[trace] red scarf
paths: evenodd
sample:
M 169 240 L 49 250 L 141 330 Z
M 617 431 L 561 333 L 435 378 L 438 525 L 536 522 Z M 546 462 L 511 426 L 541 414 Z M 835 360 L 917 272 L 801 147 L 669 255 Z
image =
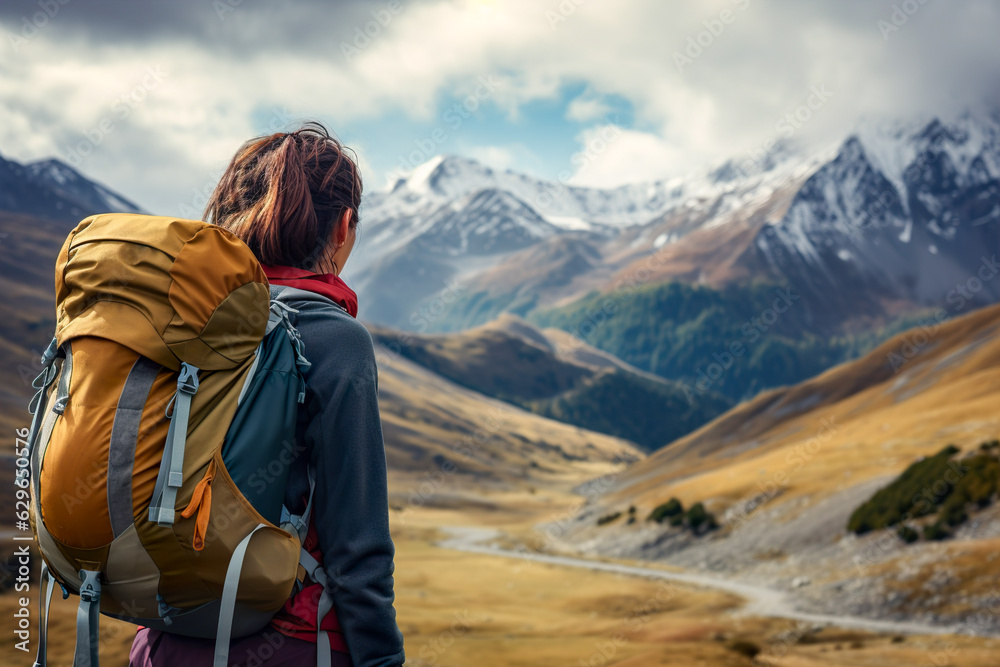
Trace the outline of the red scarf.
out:
M 317 274 L 304 269 L 280 265 L 265 265 L 261 264 L 269 283 L 294 287 L 314 292 L 327 297 L 342 305 L 352 317 L 357 317 L 358 307 L 357 295 L 345 282 L 336 275 L 331 273 Z

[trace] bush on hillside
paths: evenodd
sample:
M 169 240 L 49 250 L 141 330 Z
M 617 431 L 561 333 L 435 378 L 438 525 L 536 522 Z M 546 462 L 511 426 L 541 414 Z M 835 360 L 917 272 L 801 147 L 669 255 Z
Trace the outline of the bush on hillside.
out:
M 597 525 L 604 525 L 612 522 L 619 518 L 623 514 L 619 511 L 602 516 L 597 519 Z
M 897 535 L 905 542 L 910 543 L 917 541 L 919 538 L 919 533 L 911 527 L 906 525 L 900 525 L 897 531 Z
M 951 534 L 946 527 L 941 524 L 941 522 L 938 522 L 924 527 L 923 534 L 925 539 L 937 541 L 949 538 Z
M 915 530 L 905 525 L 906 521 L 934 515 L 935 520 L 923 528 L 924 539 L 939 540 L 950 538 L 953 529 L 965 523 L 973 511 L 989 506 L 1000 489 L 1000 441 L 983 442 L 976 452 L 959 459 L 953 457 L 961 451 L 953 445 L 949 445 L 933 456 L 922 459 L 910 465 L 899 477 L 875 494 L 852 513 L 848 523 L 848 529 L 860 535 L 873 530 L 897 526 L 897 535 L 907 543 L 917 539 Z
M 647 520 L 655 521 L 660 523 L 669 518 L 683 514 L 684 510 L 682 503 L 676 498 L 672 497 L 666 502 L 654 508 L 647 517 Z
M 697 502 L 686 512 L 686 517 L 689 527 L 693 530 L 697 531 L 700 529 L 707 532 L 718 528 L 718 524 L 714 516 L 704 508 L 703 503 Z
M 851 514 L 847 529 L 860 535 L 875 530 L 896 525 L 903 517 L 918 518 L 932 513 L 951 493 L 953 489 L 951 480 L 961 478 L 957 471 L 948 476 L 951 457 L 960 450 L 951 444 L 937 454 L 913 463 L 895 480 L 886 487 L 876 492 L 872 498 L 860 506 Z

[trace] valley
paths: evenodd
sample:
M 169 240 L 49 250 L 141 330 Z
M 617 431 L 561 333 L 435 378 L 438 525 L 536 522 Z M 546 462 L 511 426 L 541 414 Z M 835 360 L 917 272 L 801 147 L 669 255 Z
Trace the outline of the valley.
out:
M 989 443 L 1000 437 L 1000 293 L 995 280 L 1000 189 L 1000 118 L 966 116 L 949 125 L 937 122 L 862 129 L 825 151 L 804 155 L 785 145 L 753 176 L 721 164 L 680 179 L 605 189 L 563 187 L 456 156 L 437 156 L 386 190 L 366 194 L 362 241 L 346 281 L 358 289 L 363 319 L 375 343 L 396 563 L 397 608 L 410 665 L 848 665 L 922 664 L 993 665 L 1000 646 L 1000 503 L 994 486 L 944 480 L 931 458 L 945 450 L 954 470 L 975 469 L 989 482 L 995 475 Z M 0 163 L 0 283 L 9 297 L 0 303 L 0 421 L 9 431 L 27 426 L 31 379 L 53 327 L 51 267 L 61 243 L 83 212 L 138 206 L 56 161 L 21 164 Z M 53 611 L 55 661 L 71 653 L 75 608 L 67 601 Z M 107 664 L 124 664 L 131 628 L 106 619 L 102 627 Z M 913 491 L 912 472 L 933 496 L 934 513 L 892 505 Z M 10 540 L 5 542 L 3 587 L 11 585 Z M 17 601 L 9 590 L 0 596 L 0 613 L 12 613 Z M 13 456 L 3 456 L 0 466 L 12 476 Z

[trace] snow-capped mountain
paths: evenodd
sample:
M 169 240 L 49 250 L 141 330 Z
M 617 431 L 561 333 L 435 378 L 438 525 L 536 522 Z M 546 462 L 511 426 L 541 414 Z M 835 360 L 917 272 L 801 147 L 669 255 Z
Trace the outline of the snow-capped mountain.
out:
M 783 220 L 760 231 L 756 247 L 777 273 L 791 283 L 817 295 L 897 299 L 924 305 L 991 303 L 1000 300 L 1000 280 L 986 280 L 979 272 L 986 262 L 985 274 L 996 275 L 990 264 L 1000 247 L 1000 118 L 995 113 L 978 116 L 967 113 L 947 124 L 936 118 L 921 124 L 874 123 L 863 126 L 843 143 L 836 157 L 808 179 L 796 194 Z M 971 281 L 970 287 L 963 296 L 959 287 Z
M 685 177 L 606 189 L 571 186 L 510 171 L 499 171 L 460 156 L 437 156 L 395 181 L 391 188 L 367 194 L 361 207 L 362 233 L 346 274 L 366 301 L 370 318 L 385 324 L 404 326 L 415 305 L 444 288 L 448 280 L 468 281 L 530 248 L 533 271 L 549 249 L 554 253 L 565 253 L 562 239 L 573 238 L 575 243 L 591 243 L 611 251 L 633 234 L 674 211 L 693 207 L 714 220 L 753 201 L 765 199 L 796 173 L 818 167 L 815 156 L 805 156 L 782 144 L 750 171 L 732 162 L 694 172 Z M 705 221 L 670 229 L 670 239 L 678 239 Z
M 451 155 L 439 155 L 418 166 L 406 176 L 398 179 L 390 189 L 372 193 L 364 204 L 366 214 L 374 219 L 403 218 L 428 214 L 443 205 L 482 190 L 500 190 L 510 194 L 533 208 L 552 225 L 565 229 L 591 229 L 596 226 L 642 223 L 661 212 L 671 197 L 666 183 L 625 186 L 621 188 L 603 190 L 570 186 L 563 183 L 534 178 L 508 170 L 498 171 L 467 158 Z
M 142 208 L 104 186 L 85 177 L 61 161 L 53 159 L 22 164 L 0 157 L 0 210 L 34 215 L 62 221 L 75 222 L 94 213 L 118 211 L 142 213 Z
M 607 188 L 582 187 L 533 177 L 508 170 L 498 171 L 468 158 L 451 155 L 439 155 L 418 166 L 406 176 L 398 178 L 391 187 L 367 194 L 362 205 L 362 215 L 374 226 L 383 227 L 386 221 L 412 221 L 417 224 L 438 209 L 483 190 L 505 192 L 532 208 L 539 217 L 559 229 L 606 232 L 622 227 L 644 224 L 692 200 L 727 197 L 726 211 L 739 205 L 786 178 L 789 172 L 813 161 L 812 156 L 805 156 L 783 141 L 749 168 L 732 160 L 695 171 L 687 176 Z
M 143 211 L 139 206 L 104 186 L 83 176 L 78 172 L 59 160 L 49 159 L 26 164 L 27 171 L 39 182 L 46 183 L 67 199 L 71 199 L 97 212 L 127 212 L 142 213 Z
M 460 156 L 436 156 L 383 190 L 366 195 L 362 208 L 362 235 L 347 274 L 368 305 L 369 318 L 404 328 L 412 314 L 436 294 L 459 283 L 492 306 L 479 314 L 485 318 L 506 303 L 545 305 L 568 300 L 632 274 L 648 274 L 647 282 L 678 280 L 720 286 L 762 278 L 786 283 L 811 298 L 817 317 L 837 323 L 856 315 L 879 320 L 891 301 L 896 311 L 944 304 L 1000 247 L 1000 113 L 965 114 L 952 121 L 863 122 L 843 141 L 809 153 L 785 142 L 750 161 L 738 158 L 697 170 L 684 177 L 606 189 L 577 187 L 489 167 Z M 962 307 L 1000 301 L 1000 279 L 963 296 Z M 584 254 L 586 261 L 559 262 L 569 246 Z M 559 281 L 544 280 L 541 271 L 559 265 Z M 649 270 L 649 255 L 659 258 Z

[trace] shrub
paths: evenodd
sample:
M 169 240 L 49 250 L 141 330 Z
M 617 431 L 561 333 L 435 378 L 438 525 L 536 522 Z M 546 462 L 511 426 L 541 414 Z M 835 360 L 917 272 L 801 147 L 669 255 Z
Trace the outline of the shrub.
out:
M 960 450 L 951 444 L 935 455 L 913 463 L 895 480 L 854 511 L 848 521 L 848 529 L 859 534 L 882 528 L 896 526 L 899 537 L 907 542 L 913 542 L 918 538 L 915 530 L 899 524 L 908 519 L 931 515 L 936 515 L 933 523 L 923 527 L 924 539 L 942 540 L 952 536 L 952 529 L 968 521 L 970 511 L 984 508 L 991 504 L 1000 488 L 1000 440 L 981 443 L 978 450 L 962 459 L 953 458 Z
M 942 525 L 940 521 L 924 527 L 923 532 L 925 539 L 939 541 L 949 538 L 951 535 L 950 531 Z
M 619 518 L 623 514 L 619 511 L 602 516 L 597 519 L 597 525 L 604 525 L 612 522 Z
M 1000 479 L 1000 462 L 993 455 L 979 454 L 961 462 L 968 470 L 957 486 L 957 490 L 961 492 L 961 497 L 964 502 L 974 503 L 981 507 L 989 505 L 998 489 L 998 479 Z
M 653 509 L 646 519 L 661 523 L 668 518 L 674 517 L 683 514 L 684 510 L 680 501 L 676 497 L 671 499 Z
M 956 527 L 961 525 L 968 519 L 968 515 L 964 508 L 964 504 L 954 504 L 943 510 L 939 515 L 939 520 L 952 527 Z
M 904 515 L 914 518 L 931 514 L 951 495 L 955 487 L 947 481 L 957 475 L 959 483 L 963 479 L 961 467 L 950 458 L 960 450 L 953 445 L 949 445 L 936 454 L 913 463 L 895 480 L 875 494 L 852 513 L 848 523 L 848 530 L 860 534 L 898 524 Z
M 698 502 L 691 507 L 686 514 L 688 524 L 691 528 L 696 530 L 703 526 L 707 530 L 712 530 L 719 527 L 713 515 L 707 511 L 702 503 Z
M 736 640 L 728 644 L 727 648 L 732 651 L 753 660 L 761 651 L 761 649 L 758 645 L 751 641 L 745 640 Z

